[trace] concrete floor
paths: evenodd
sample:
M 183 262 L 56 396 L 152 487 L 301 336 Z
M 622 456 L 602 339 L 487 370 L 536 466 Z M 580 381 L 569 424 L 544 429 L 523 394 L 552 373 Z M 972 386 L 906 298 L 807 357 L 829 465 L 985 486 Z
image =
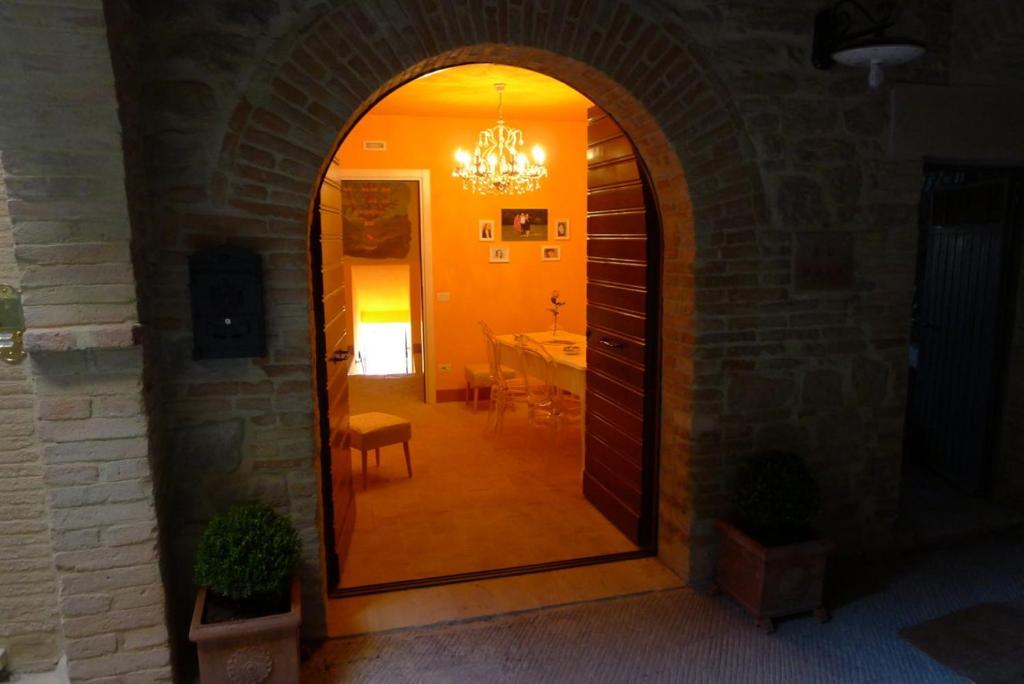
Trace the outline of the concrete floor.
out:
M 898 683 L 964 682 L 965 678 L 928 657 L 898 636 L 899 630 L 980 603 L 1020 600 L 1024 595 L 1024 538 L 1017 534 L 939 549 L 837 563 L 829 587 L 834 620 L 822 626 L 807 617 L 783 621 L 774 635 L 761 634 L 747 615 L 723 597 L 712 598 L 684 588 L 437 627 L 375 634 L 325 642 L 306 660 L 303 682 L 688 682 L 771 683 L 775 682 Z

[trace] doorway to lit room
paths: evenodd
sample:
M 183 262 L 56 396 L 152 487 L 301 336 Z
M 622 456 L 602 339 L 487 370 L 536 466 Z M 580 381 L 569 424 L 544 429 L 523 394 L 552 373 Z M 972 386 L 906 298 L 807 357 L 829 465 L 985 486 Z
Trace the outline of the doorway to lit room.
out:
M 578 91 L 536 72 L 495 64 L 472 64 L 434 72 L 397 88 L 371 108 L 343 139 L 321 186 L 312 228 L 313 267 L 322 274 L 315 293 L 322 435 L 331 446 L 324 459 L 330 595 L 347 596 L 620 560 L 655 553 L 658 296 L 661 232 L 651 190 L 634 147 L 616 123 Z M 471 177 L 502 169 L 502 160 L 489 154 L 481 130 L 495 134 L 498 127 L 517 128 L 518 155 L 507 161 L 512 175 L 544 167 L 531 188 L 482 187 Z M 404 168 L 421 170 L 420 194 L 387 187 L 388 174 L 402 176 Z

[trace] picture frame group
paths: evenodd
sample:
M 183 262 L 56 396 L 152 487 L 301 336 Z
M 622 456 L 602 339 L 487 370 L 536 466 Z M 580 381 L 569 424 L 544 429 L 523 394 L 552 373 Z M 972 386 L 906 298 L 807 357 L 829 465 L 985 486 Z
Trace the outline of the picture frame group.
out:
M 549 228 L 546 210 L 534 209 L 527 210 L 503 209 L 501 222 L 490 219 L 479 219 L 477 225 L 477 237 L 480 242 L 497 243 L 488 247 L 488 263 L 511 263 L 511 248 L 508 242 L 539 241 L 546 243 L 550 240 L 563 241 L 571 239 L 571 223 L 568 218 L 556 219 Z M 540 261 L 561 261 L 561 245 L 541 244 L 539 249 Z

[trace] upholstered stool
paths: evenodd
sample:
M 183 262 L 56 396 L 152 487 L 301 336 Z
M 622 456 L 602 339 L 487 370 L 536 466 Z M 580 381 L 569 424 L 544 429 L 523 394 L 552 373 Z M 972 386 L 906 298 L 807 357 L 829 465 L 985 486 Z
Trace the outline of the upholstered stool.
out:
M 478 406 L 479 392 L 480 388 L 492 388 L 493 382 L 489 364 L 470 364 L 464 367 L 464 371 L 466 386 L 466 402 L 469 402 L 471 395 L 473 403 L 473 411 L 475 412 Z M 500 367 L 505 378 L 513 378 L 517 373 L 512 369 L 505 366 Z
M 411 424 L 406 418 L 379 412 L 351 415 L 349 422 L 349 446 L 360 450 L 362 463 L 363 487 L 367 489 L 367 450 L 375 449 L 376 464 L 380 466 L 380 447 L 402 443 L 407 467 L 408 477 L 412 477 L 411 457 L 408 443 L 411 438 Z

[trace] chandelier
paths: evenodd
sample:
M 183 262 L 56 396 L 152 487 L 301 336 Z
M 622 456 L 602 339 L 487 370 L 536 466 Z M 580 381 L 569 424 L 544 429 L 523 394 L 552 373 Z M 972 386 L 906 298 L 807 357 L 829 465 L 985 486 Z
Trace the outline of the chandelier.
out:
M 472 154 L 460 148 L 455 151 L 456 165 L 452 173 L 453 177 L 462 179 L 464 189 L 483 195 L 518 195 L 540 188 L 540 179 L 547 176 L 544 150 L 538 145 L 534 145 L 529 158 L 523 151 L 524 142 L 521 130 L 506 126 L 503 118 L 502 101 L 505 84 L 494 84 L 498 95 L 498 114 L 497 125 L 479 132 L 477 143 Z

